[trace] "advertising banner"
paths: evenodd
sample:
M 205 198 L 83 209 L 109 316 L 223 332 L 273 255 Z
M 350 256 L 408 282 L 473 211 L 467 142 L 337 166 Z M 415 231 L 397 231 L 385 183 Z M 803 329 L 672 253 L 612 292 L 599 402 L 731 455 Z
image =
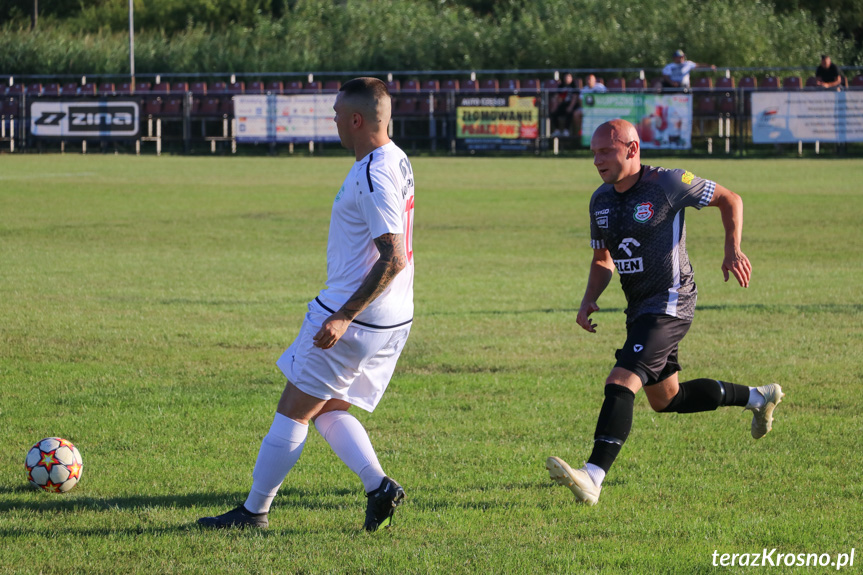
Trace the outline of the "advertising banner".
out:
M 339 138 L 334 119 L 333 105 L 337 94 L 300 94 L 298 95 L 284 95 L 238 96 L 234 97 L 235 115 L 237 122 L 237 141 L 241 143 L 253 143 L 324 142 L 338 142 Z
M 521 150 L 534 149 L 539 135 L 539 111 L 537 106 L 536 97 L 522 97 L 515 95 L 499 95 L 488 97 L 459 97 L 457 109 L 456 136 L 461 147 L 471 150 Z
M 806 142 L 856 142 L 863 141 L 863 93 L 855 92 L 817 91 L 813 92 L 753 92 L 752 97 L 752 135 L 754 143 L 794 143 L 799 141 Z
M 42 99 L 30 102 L 30 132 L 32 136 L 40 138 L 60 138 L 68 140 L 89 138 L 110 139 L 126 139 L 138 137 L 140 124 L 140 106 L 138 101 L 117 99 L 108 100 L 84 100 L 64 101 L 60 100 L 48 101 Z
M 275 95 L 238 95 L 233 98 L 234 106 L 234 114 L 237 124 L 236 141 L 244 143 L 263 143 L 275 141 Z
M 323 142 L 340 142 L 334 118 L 335 113 L 333 107 L 337 94 L 309 94 L 303 95 L 277 96 L 275 128 L 277 142 L 304 142 L 308 141 Z
M 608 120 L 619 118 L 629 121 L 637 128 L 643 149 L 689 149 L 693 146 L 691 141 L 692 127 L 692 101 L 691 94 L 605 93 L 584 95 L 582 99 L 583 116 L 582 133 L 582 145 L 589 148 L 591 136 L 597 127 Z

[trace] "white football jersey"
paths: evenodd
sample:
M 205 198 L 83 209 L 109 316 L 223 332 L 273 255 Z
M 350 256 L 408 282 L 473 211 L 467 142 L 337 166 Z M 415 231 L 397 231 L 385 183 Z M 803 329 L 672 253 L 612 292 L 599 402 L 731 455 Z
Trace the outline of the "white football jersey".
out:
M 327 286 L 315 300 L 330 313 L 339 309 L 357 290 L 380 255 L 373 240 L 384 234 L 402 234 L 407 258 L 407 265 L 375 300 L 355 318 L 354 324 L 367 329 L 388 330 L 409 324 L 413 317 L 413 289 L 414 267 L 412 247 L 412 234 L 414 210 L 414 182 L 411 164 L 403 151 L 392 141 L 375 150 L 354 164 L 334 200 L 328 238 L 327 257 Z

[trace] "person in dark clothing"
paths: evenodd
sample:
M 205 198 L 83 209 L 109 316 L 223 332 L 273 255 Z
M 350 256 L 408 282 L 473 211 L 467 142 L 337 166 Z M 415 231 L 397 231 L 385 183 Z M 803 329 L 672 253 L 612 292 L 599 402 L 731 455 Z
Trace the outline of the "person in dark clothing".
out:
M 817 67 L 815 75 L 816 79 L 816 85 L 828 89 L 841 88 L 843 81 L 843 77 L 840 70 L 828 55 L 821 55 L 821 64 Z
M 584 467 L 574 470 L 560 457 L 550 456 L 545 463 L 552 480 L 569 488 L 580 502 L 596 505 L 603 481 L 631 431 L 635 393 L 643 388 L 652 409 L 658 412 L 694 413 L 714 410 L 721 406 L 739 406 L 753 412 L 751 435 L 757 440 L 772 430 L 773 412 L 785 394 L 776 382 L 755 388 L 705 377 L 679 382 L 678 345 L 688 331 L 693 318 L 697 292 L 686 247 L 685 208 L 718 207 L 725 230 L 725 252 L 722 267 L 726 282 L 731 274 L 743 288 L 748 286 L 751 274 L 751 262 L 741 250 L 743 203 L 739 195 L 716 183 L 685 171 L 641 165 L 639 136 L 632 123 L 617 118 L 598 126 L 591 141 L 594 163 L 604 184 L 593 193 L 589 209 L 591 246 L 594 250 L 587 285 L 575 322 L 592 334 L 597 326 L 589 316 L 600 309 L 596 302 L 617 270 L 627 302 L 627 340 L 615 355 L 617 360 L 604 385 L 605 398 L 598 417 L 591 456 Z

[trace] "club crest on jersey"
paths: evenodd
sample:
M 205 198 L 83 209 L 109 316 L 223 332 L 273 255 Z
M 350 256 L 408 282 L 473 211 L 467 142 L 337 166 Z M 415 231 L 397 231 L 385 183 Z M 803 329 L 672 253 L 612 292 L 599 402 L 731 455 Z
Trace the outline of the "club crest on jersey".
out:
M 681 181 L 690 186 L 695 176 L 692 172 L 686 171 L 681 177 Z
M 644 202 L 636 206 L 633 216 L 635 220 L 641 223 L 646 222 L 652 218 L 654 214 L 653 204 L 649 202 Z

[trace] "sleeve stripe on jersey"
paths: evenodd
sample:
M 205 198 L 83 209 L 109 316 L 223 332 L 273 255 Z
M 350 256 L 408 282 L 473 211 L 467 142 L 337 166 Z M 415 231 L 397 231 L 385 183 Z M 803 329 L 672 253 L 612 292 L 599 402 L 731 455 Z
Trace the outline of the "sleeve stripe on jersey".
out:
M 605 249 L 605 241 L 603 240 L 591 240 L 590 244 L 593 249 Z
M 373 153 L 369 155 L 369 160 L 367 166 L 367 177 L 370 193 L 372 193 L 375 191 L 373 185 L 372 180 L 370 174 L 370 167 L 374 157 Z
M 715 190 L 716 183 L 714 181 L 706 180 L 705 185 L 700 198 L 699 203 L 702 206 L 708 206 L 712 200 Z

